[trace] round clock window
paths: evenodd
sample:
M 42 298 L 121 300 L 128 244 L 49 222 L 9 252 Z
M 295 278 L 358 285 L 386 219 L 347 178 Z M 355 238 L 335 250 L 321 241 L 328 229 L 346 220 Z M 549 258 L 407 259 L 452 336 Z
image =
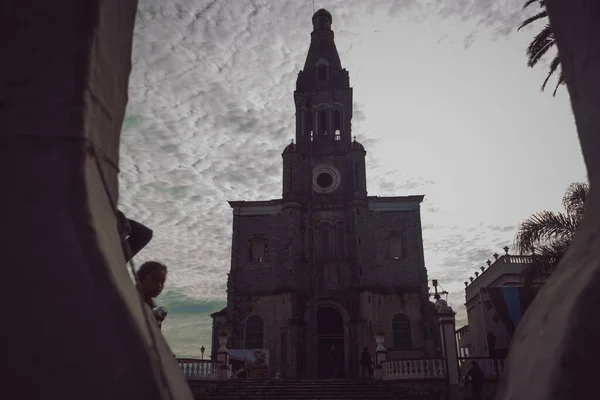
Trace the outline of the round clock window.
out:
M 321 172 L 317 177 L 316 181 L 318 186 L 324 189 L 326 189 L 332 185 L 334 180 L 333 181 L 333 177 L 330 174 L 326 172 Z
M 328 165 L 321 165 L 314 168 L 313 173 L 313 177 L 312 181 L 313 185 L 313 191 L 320 193 L 330 193 L 334 191 L 339 187 L 341 180 L 341 176 L 339 172 L 335 167 Z

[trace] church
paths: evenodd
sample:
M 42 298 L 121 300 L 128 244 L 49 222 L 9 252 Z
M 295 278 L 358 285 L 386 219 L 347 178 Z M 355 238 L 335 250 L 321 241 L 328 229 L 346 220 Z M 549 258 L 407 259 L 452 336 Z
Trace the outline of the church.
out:
M 318 378 L 327 376 L 327 352 L 334 345 L 340 359 L 339 376 L 358 377 L 360 352 L 366 347 L 374 355 L 376 335 L 384 336 L 389 359 L 434 357 L 439 350 L 439 336 L 434 307 L 429 298 L 428 280 L 424 260 L 420 207 L 423 195 L 389 197 L 369 196 L 367 190 L 365 148 L 352 137 L 351 129 L 353 97 L 348 71 L 343 68 L 335 45 L 331 14 L 323 8 L 314 14 L 310 45 L 304 66 L 298 75 L 294 94 L 297 138 L 283 150 L 282 198 L 262 201 L 229 201 L 233 214 L 231 266 L 227 282 L 227 307 L 213 314 L 213 354 L 218 348 L 218 338 L 226 329 L 229 349 L 268 349 L 271 373 L 290 378 Z

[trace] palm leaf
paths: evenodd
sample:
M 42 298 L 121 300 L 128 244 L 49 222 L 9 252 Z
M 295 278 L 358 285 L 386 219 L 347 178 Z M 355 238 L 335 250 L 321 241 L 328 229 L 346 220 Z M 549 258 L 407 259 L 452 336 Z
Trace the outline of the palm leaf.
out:
M 571 244 L 571 240 L 567 239 L 558 240 L 551 244 L 547 245 L 543 245 L 536 248 L 532 257 L 532 263 L 522 270 L 521 278 L 524 282 L 524 286 L 529 287 L 537 283 L 541 283 L 546 278 L 551 275 L 566 252 Z
M 535 1 L 539 2 L 540 7 L 544 7 L 544 0 L 527 0 L 524 5 L 523 8 L 524 9 L 526 8 L 533 3 L 537 2 Z
M 522 254 L 526 254 L 531 252 L 540 244 L 546 244 L 558 240 L 571 240 L 579 222 L 577 219 L 563 213 L 556 213 L 547 211 L 543 211 L 533 215 L 520 224 L 515 242 L 515 245 Z
M 545 87 L 549 80 L 556 70 L 560 65 L 560 60 L 558 56 L 556 56 L 551 62 L 549 68 L 549 70 L 548 74 L 541 87 L 541 91 L 544 91 Z
M 589 191 L 589 185 L 585 183 L 580 182 L 576 182 L 569 185 L 563 198 L 563 205 L 568 214 L 572 216 L 576 217 L 580 219 L 582 217 L 586 201 Z
M 560 86 L 565 84 L 564 76 L 561 67 L 561 69 L 557 83 L 557 84 L 553 92 L 553 96 L 555 96 L 557 91 L 559 87 Z
M 517 31 L 530 24 L 533 22 L 545 17 L 549 16 L 548 15 L 547 11 L 544 10 L 527 19 L 518 27 Z
M 540 58 L 544 56 L 548 49 L 554 45 L 555 40 L 550 25 L 546 25 L 542 31 L 536 35 L 532 41 L 529 45 L 526 50 L 526 54 L 528 58 L 528 66 L 532 67 L 538 62 Z

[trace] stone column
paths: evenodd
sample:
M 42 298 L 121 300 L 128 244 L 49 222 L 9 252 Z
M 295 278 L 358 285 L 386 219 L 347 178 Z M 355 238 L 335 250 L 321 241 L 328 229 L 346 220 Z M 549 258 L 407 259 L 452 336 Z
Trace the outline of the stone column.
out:
M 226 380 L 230 379 L 231 372 L 230 368 L 229 357 L 229 353 L 226 347 L 227 342 L 228 338 L 227 336 L 220 336 L 219 341 L 220 347 L 217 352 L 217 362 L 219 365 L 219 380 Z
M 444 300 L 438 300 L 436 303 L 436 307 L 438 314 L 438 321 L 440 325 L 440 329 L 442 348 L 445 360 L 448 380 L 449 385 L 458 385 L 460 380 L 457 345 L 455 331 L 455 312 L 447 304 Z

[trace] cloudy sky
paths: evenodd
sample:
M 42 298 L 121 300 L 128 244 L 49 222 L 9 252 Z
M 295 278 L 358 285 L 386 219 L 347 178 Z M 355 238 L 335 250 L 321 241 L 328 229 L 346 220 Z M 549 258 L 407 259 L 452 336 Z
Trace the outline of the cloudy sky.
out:
M 353 130 L 367 150 L 369 195 L 427 195 L 422 210 L 426 264 L 429 274 L 449 292 L 448 300 L 458 312 L 459 323 L 464 320 L 464 281 L 501 247 L 512 244 L 517 223 L 532 213 L 543 209 L 558 210 L 566 185 L 586 177 L 566 90 L 560 88 L 556 97 L 538 90 L 546 74 L 545 66 L 527 69 L 524 50 L 539 26 L 517 32 L 518 24 L 536 10 L 521 10 L 522 0 L 316 0 L 315 8 L 325 7 L 332 13 L 336 42 L 344 68 L 349 70 L 355 98 Z M 225 200 L 253 200 L 277 198 L 281 195 L 281 152 L 294 136 L 293 89 L 310 43 L 312 0 L 141 0 L 136 22 L 129 104 L 122 137 L 120 206 L 128 216 L 151 226 L 156 236 L 135 260 L 137 264 L 156 258 L 170 267 L 167 288 L 158 300 L 170 310 L 163 332 L 176 355 L 199 355 L 201 345 L 210 348 L 210 313 L 224 308 L 226 275 L 230 267 L 231 209 Z

